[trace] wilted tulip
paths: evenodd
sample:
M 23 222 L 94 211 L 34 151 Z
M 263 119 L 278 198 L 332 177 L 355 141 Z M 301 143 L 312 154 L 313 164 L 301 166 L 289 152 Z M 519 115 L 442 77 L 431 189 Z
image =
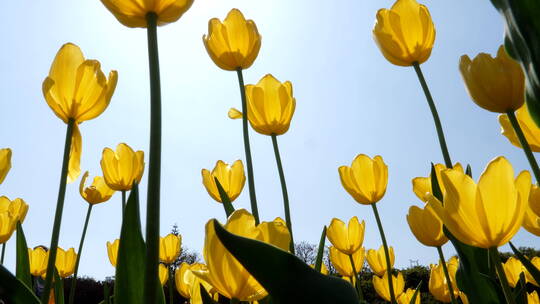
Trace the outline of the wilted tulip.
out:
M 329 250 L 329 257 L 332 264 L 336 269 L 341 276 L 348 277 L 354 277 L 354 271 L 350 260 L 349 255 L 343 253 L 333 246 L 331 246 Z M 357 274 L 361 271 L 363 267 L 365 258 L 365 250 L 362 246 L 359 250 L 352 254 L 352 256 Z
M 385 194 L 388 181 L 388 168 L 381 156 L 376 156 L 372 159 L 368 156 L 360 153 L 353 161 L 351 167 L 342 166 L 338 169 L 343 187 L 358 203 L 365 204 L 372 204 L 378 202 Z
M 201 170 L 203 184 L 211 197 L 218 202 L 222 202 L 214 177 L 217 178 L 222 187 L 225 191 L 231 202 L 233 202 L 241 193 L 245 184 L 246 177 L 245 176 L 243 162 L 240 160 L 235 161 L 230 167 L 226 162 L 219 160 L 212 171 L 205 169 Z
M 144 160 L 144 151 L 139 151 L 135 152 L 131 147 L 124 143 L 120 143 L 116 148 L 116 152 L 109 148 L 103 150 L 101 162 L 100 162 L 106 184 L 112 189 L 118 191 L 123 191 L 130 190 L 135 182 L 139 184 L 143 174 L 145 165 Z
M 368 263 L 373 272 L 378 276 L 382 276 L 387 270 L 387 265 L 385 257 L 384 247 L 380 246 L 378 250 L 371 249 L 367 251 L 366 258 Z M 390 268 L 392 268 L 394 264 L 395 258 L 393 247 L 389 246 L 388 249 L 389 253 L 390 263 L 391 263 Z
M 375 275 L 372 279 L 373 286 L 377 294 L 382 298 L 387 301 L 391 301 L 391 298 L 389 288 L 388 273 L 383 273 L 385 274 L 381 277 Z M 397 276 L 392 275 L 392 283 L 395 295 L 397 299 L 402 294 L 404 290 L 405 284 L 402 274 L 398 272 Z
M 416 206 L 411 206 L 407 215 L 407 221 L 412 232 L 419 242 L 427 246 L 438 247 L 444 245 L 448 240 L 443 231 L 443 224 L 432 209 L 428 206 L 422 209 Z
M 532 151 L 536 152 L 540 152 L 540 129 L 532 119 L 529 112 L 528 108 L 526 104 L 523 104 L 515 113 L 516 118 L 520 127 L 522 130 L 526 140 L 528 143 Z M 499 122 L 501 126 L 501 132 L 513 145 L 517 147 L 522 148 L 521 144 L 509 119 L 507 114 L 501 114 L 498 118 Z
M 118 253 L 119 245 L 119 239 L 116 239 L 113 243 L 107 242 L 107 251 L 109 259 L 110 262 L 113 267 L 116 267 Z
M 128 27 L 135 28 L 135 27 L 146 28 L 147 26 L 147 16 L 150 12 L 156 14 L 157 18 L 157 25 L 163 25 L 177 21 L 190 7 L 194 0 L 100 0 L 104 5 L 116 18 L 120 23 Z
M 503 265 L 504 272 L 508 281 L 509 285 L 514 289 L 519 281 L 519 277 L 522 272 L 524 272 L 524 268 L 521 262 L 517 259 L 513 257 L 510 257 Z
M 361 248 L 363 243 L 364 238 L 365 226 L 365 222 L 359 223 L 358 218 L 355 216 L 349 220 L 347 227 L 344 222 L 337 218 L 333 218 L 327 230 L 327 236 L 330 241 L 336 249 L 347 255 L 353 254 Z
M 181 250 L 181 242 L 182 238 L 181 235 L 176 235 L 171 233 L 164 237 L 160 237 L 160 243 L 159 254 L 161 262 L 162 262 L 168 265 L 174 263 L 180 254 Z
M 77 255 L 74 250 L 74 248 L 71 248 L 65 252 L 62 248 L 58 247 L 57 252 L 56 262 L 55 263 L 58 274 L 61 278 L 65 278 L 70 276 L 74 273 L 76 260 L 77 259 Z
M 85 184 L 89 174 L 87 170 L 81 180 L 79 188 L 80 195 L 90 204 L 97 204 L 105 202 L 111 198 L 115 191 L 109 188 L 105 182 L 104 178 L 100 176 L 95 176 L 91 185 L 85 188 Z
M 431 174 L 427 177 L 417 177 L 412 180 L 413 191 L 418 198 L 424 202 L 427 202 L 428 197 L 427 193 L 433 194 L 433 191 L 431 181 Z M 444 197 L 446 190 L 441 178 L 441 172 L 445 169 L 447 169 L 445 165 L 441 164 L 435 164 L 434 167 L 436 175 L 437 180 L 439 184 L 439 187 Z M 460 172 L 464 172 L 463 168 L 460 163 L 456 163 L 453 168 L 460 171 Z
M 11 168 L 11 161 L 12 153 L 11 149 L 7 148 L 3 148 L 5 149 L 0 149 L 0 184 L 3 182 L 8 173 Z

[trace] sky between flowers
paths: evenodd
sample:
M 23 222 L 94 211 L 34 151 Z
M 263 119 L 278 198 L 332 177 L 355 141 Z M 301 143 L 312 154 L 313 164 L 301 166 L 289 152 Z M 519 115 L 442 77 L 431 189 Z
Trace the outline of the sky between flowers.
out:
M 370 207 L 356 204 L 340 185 L 337 167 L 349 164 L 357 154 L 382 155 L 389 168 L 389 184 L 386 196 L 378 204 L 389 244 L 395 247 L 397 267 L 408 267 L 413 259 L 424 265 L 437 262 L 436 251 L 418 243 L 408 228 L 405 217 L 410 205 L 423 205 L 412 193 L 411 178 L 428 175 L 430 162 L 442 162 L 432 118 L 413 69 L 394 66 L 384 59 L 373 41 L 371 32 L 378 8 L 391 7 L 393 0 L 375 1 L 339 0 L 328 3 L 309 1 L 196 0 L 192 7 L 179 21 L 158 29 L 163 101 L 163 147 L 161 236 L 167 234 L 174 223 L 178 224 L 185 246 L 201 253 L 204 242 L 204 225 L 211 218 L 225 219 L 222 207 L 210 198 L 202 185 L 200 169 L 213 167 L 218 159 L 229 163 L 244 158 L 240 120 L 232 121 L 226 115 L 230 107 L 241 107 L 236 74 L 218 69 L 206 54 L 201 38 L 207 31 L 207 21 L 213 17 L 224 18 L 230 9 L 236 7 L 256 23 L 263 38 L 261 51 L 253 66 L 244 73 L 246 83 L 255 83 L 268 72 L 280 80 L 292 81 L 297 107 L 289 132 L 278 138 L 289 191 L 295 240 L 317 243 L 323 226 L 334 217 L 347 221 L 353 214 L 366 221 L 365 248 L 378 248 L 381 242 Z M 97 0 L 8 1 L 2 28 L 3 46 L 0 50 L 0 99 L 2 118 L 0 122 L 0 146 L 13 149 L 13 168 L 0 188 L 0 195 L 24 198 L 30 207 L 24 226 L 29 246 L 49 245 L 60 172 L 65 126 L 46 105 L 40 87 L 58 50 L 66 41 L 79 45 L 87 58 L 98 59 L 105 73 L 115 68 L 119 74 L 118 86 L 108 109 L 99 118 L 81 124 L 83 140 L 82 170 L 89 170 L 91 176 L 102 175 L 99 164 L 102 149 L 126 142 L 135 149 L 148 151 L 149 133 L 149 89 L 145 30 L 124 28 Z M 436 26 L 437 38 L 431 58 L 422 66 L 439 110 L 453 161 L 471 164 L 476 179 L 491 158 L 504 154 L 511 162 L 516 172 L 529 168 L 524 155 L 501 135 L 496 115 L 478 108 L 467 95 L 458 70 L 458 58 L 465 53 L 474 56 L 480 52 L 494 53 L 502 42 L 503 26 L 500 17 L 488 0 L 476 1 L 461 0 L 443 1 L 425 0 Z M 117 192 L 110 201 L 93 208 L 79 273 L 101 279 L 114 274 L 114 268 L 109 264 L 105 243 L 119 237 L 121 220 L 120 207 L 121 195 Z M 264 221 L 283 215 L 281 191 L 270 138 L 253 132 L 251 138 L 259 211 Z M 68 186 L 59 246 L 77 248 L 87 206 L 78 193 L 79 180 Z M 517 246 L 535 246 L 534 237 L 522 229 L 513 240 Z M 15 238 L 8 243 L 6 265 L 13 270 L 15 261 Z M 235 208 L 249 208 L 247 187 L 235 203 Z M 145 215 L 146 174 L 141 185 L 141 213 Z M 445 245 L 447 257 L 453 254 L 453 247 Z

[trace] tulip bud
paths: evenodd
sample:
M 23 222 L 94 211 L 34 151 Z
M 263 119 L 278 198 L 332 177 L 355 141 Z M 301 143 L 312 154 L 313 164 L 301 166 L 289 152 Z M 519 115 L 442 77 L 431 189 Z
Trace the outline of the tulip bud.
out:
M 387 301 L 391 301 L 388 280 L 388 273 L 383 273 L 385 274 L 381 277 L 375 275 L 372 279 L 373 286 L 377 294 L 382 298 Z M 405 284 L 402 273 L 398 272 L 397 276 L 392 275 L 392 284 L 395 295 L 398 298 L 403 293 Z
M 360 153 L 353 161 L 351 167 L 343 166 L 339 167 L 338 171 L 339 171 L 341 182 L 346 191 L 359 203 L 364 204 L 372 204 L 378 202 L 385 194 L 388 181 L 388 168 L 381 156 L 376 156 L 372 159 L 366 155 Z
M 387 266 L 384 248 L 384 246 L 380 246 L 379 250 L 369 249 L 366 255 L 367 261 L 369 265 L 372 270 L 377 276 L 381 276 L 387 272 Z M 390 261 L 390 268 L 392 268 L 394 264 L 395 257 L 393 247 L 389 246 L 388 248 Z
M 355 216 L 349 220 L 348 225 L 349 226 L 345 226 L 345 223 L 339 219 L 333 218 L 327 230 L 327 236 L 330 241 L 336 249 L 347 255 L 355 253 L 362 246 L 364 238 L 365 226 L 365 222 L 359 223 L 358 218 Z
M 139 151 L 135 152 L 131 147 L 124 143 L 120 143 L 116 148 L 116 152 L 109 148 L 103 150 L 101 162 L 100 162 L 106 184 L 112 189 L 118 191 L 126 191 L 131 189 L 135 181 L 138 185 L 140 183 L 144 170 L 144 151 Z
M 217 186 L 214 179 L 216 177 L 227 194 L 232 203 L 241 193 L 246 180 L 242 161 L 240 159 L 236 161 L 230 166 L 219 159 L 212 172 L 204 168 L 201 172 L 203 183 L 209 195 L 218 202 L 222 202 Z

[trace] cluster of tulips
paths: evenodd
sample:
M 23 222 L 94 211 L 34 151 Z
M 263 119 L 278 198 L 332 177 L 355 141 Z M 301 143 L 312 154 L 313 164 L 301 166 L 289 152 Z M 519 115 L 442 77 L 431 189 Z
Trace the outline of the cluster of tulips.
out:
M 16 230 L 16 275 L 0 266 L 0 297 L 14 303 L 64 303 L 62 280 L 71 275 L 75 284 L 92 206 L 108 201 L 116 191 L 122 192 L 122 226 L 119 239 L 107 243 L 108 257 L 116 269 L 114 293 L 105 295 L 104 303 L 165 303 L 162 285 L 169 283 L 170 302 L 175 289 L 191 303 L 241 302 L 260 303 L 366 303 L 360 283 L 360 275 L 366 260 L 373 273 L 373 285 L 379 297 L 393 304 L 420 303 L 419 288 L 405 290 L 404 276 L 394 269 L 394 251 L 387 241 L 377 207 L 387 189 L 388 169 L 381 156 L 357 155 L 351 165 L 338 167 L 342 186 L 358 204 L 371 206 L 383 244 L 378 250 L 365 250 L 363 243 L 366 226 L 355 216 L 346 223 L 335 218 L 323 229 L 315 265 L 307 265 L 296 257 L 288 194 L 277 138 L 288 131 L 296 106 L 291 83 L 267 74 L 255 85 L 245 85 L 242 71 L 253 64 L 261 47 L 261 37 L 254 22 L 246 19 L 238 9 L 231 10 L 223 21 L 211 19 L 203 43 L 211 59 L 220 69 L 236 72 L 240 89 L 241 110 L 231 107 L 228 117 L 242 120 L 247 178 L 242 161 L 238 159 L 230 165 L 220 160 L 212 170 L 202 169 L 202 182 L 211 198 L 222 204 L 228 219 L 224 226 L 212 219 L 205 226 L 204 263 L 174 265 L 180 254 L 181 236 L 175 234 L 159 237 L 161 144 L 161 105 L 157 27 L 177 21 L 192 5 L 193 0 L 100 0 L 124 26 L 147 28 L 151 97 L 146 232 L 144 239 L 139 214 L 138 185 L 145 169 L 144 153 L 121 143 L 115 149 L 105 148 L 101 159 L 102 176 L 96 176 L 87 188 L 88 171 L 80 180 L 80 195 L 89 205 L 78 251 L 58 248 L 66 185 L 79 178 L 82 147 L 81 123 L 98 117 L 109 105 L 117 84 L 118 73 L 112 70 L 106 78 L 97 60 L 85 59 L 77 45 L 68 43 L 60 48 L 43 83 L 43 94 L 48 105 L 67 126 L 59 191 L 50 246 L 28 247 L 21 227 L 29 207 L 23 200 L 0 197 L 0 242 L 2 246 L 2 264 L 7 242 Z M 411 230 L 419 242 L 438 251 L 440 262 L 430 267 L 429 290 L 437 300 L 447 303 L 540 303 L 536 290 L 527 294 L 527 288 L 539 287 L 540 278 L 540 257 L 529 259 L 511 244 L 516 256 L 502 263 L 497 248 L 508 243 L 521 227 L 540 237 L 540 190 L 527 170 L 516 175 L 511 164 L 502 156 L 491 161 L 475 183 L 471 167 L 452 162 L 436 107 L 420 65 L 429 59 L 435 40 L 435 28 L 428 9 L 414 0 L 397 0 L 391 8 L 377 11 L 373 36 L 384 57 L 394 65 L 414 68 L 433 116 L 444 163 L 432 165 L 428 176 L 412 179 L 413 191 L 423 203 L 423 207 L 411 206 L 406 217 Z M 506 49 L 511 49 L 512 59 L 502 45 L 495 57 L 482 53 L 472 59 L 464 55 L 458 64 L 471 99 L 482 108 L 498 113 L 504 136 L 514 145 L 523 149 L 530 164 L 534 178 L 540 181 L 540 170 L 532 153 L 540 151 L 540 126 L 524 101 L 534 99 L 532 70 L 508 38 Z M 256 132 L 271 137 L 282 189 L 285 220 L 261 221 L 258 211 L 249 138 L 249 124 Z M 11 149 L 1 149 L 0 154 L 0 184 L 11 168 Z M 247 179 L 251 211 L 235 209 L 232 204 L 243 190 Z M 329 257 L 339 276 L 329 276 L 322 260 L 326 239 L 330 240 Z M 446 261 L 441 247 L 450 241 L 458 254 Z M 73 304 L 76 285 L 72 284 L 68 301 Z M 497 8 L 505 9 L 501 1 L 494 1 Z

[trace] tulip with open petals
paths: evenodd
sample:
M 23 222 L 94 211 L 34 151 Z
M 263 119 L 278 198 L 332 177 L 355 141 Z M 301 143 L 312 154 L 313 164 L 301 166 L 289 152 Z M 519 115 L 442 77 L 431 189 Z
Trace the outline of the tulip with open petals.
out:
M 475 57 L 472 61 L 467 55 L 463 55 L 460 60 L 459 68 L 468 91 L 474 102 L 479 106 L 491 112 L 504 113 L 518 110 L 525 103 L 525 77 L 523 72 L 519 63 L 512 59 L 505 51 L 504 46 L 500 46 L 495 59 L 490 55 L 485 53 L 481 53 Z
M 258 54 L 261 46 L 261 37 L 253 20 L 246 20 L 241 12 L 237 9 L 232 9 L 222 23 L 218 18 L 213 18 L 209 21 L 208 28 L 208 35 L 203 35 L 203 41 L 206 49 L 209 55 L 216 65 L 222 69 L 230 71 L 241 69 L 247 69 L 252 65 Z
M 219 160 L 212 171 L 205 169 L 201 170 L 203 184 L 211 197 L 218 202 L 222 202 L 216 183 L 214 179 L 217 178 L 223 189 L 227 194 L 227 195 L 232 203 L 241 193 L 245 184 L 246 177 L 245 176 L 243 164 L 241 160 L 237 160 L 231 165 Z
M 48 256 L 48 252 L 44 248 L 39 246 L 34 249 L 28 248 L 28 252 L 30 272 L 32 275 L 38 277 L 44 275 L 47 269 Z
M 28 211 L 29 207 L 23 199 L 17 198 L 12 201 L 8 198 L 5 195 L 0 198 L 0 212 L 8 212 L 18 221 L 22 223 L 24 220 Z
M 70 248 L 70 249 L 66 251 L 59 247 L 58 248 L 57 255 L 55 264 L 58 274 L 61 278 L 66 278 L 73 274 L 75 270 L 75 265 L 77 257 L 74 248 Z
M 418 198 L 424 202 L 427 202 L 428 197 L 427 193 L 433 193 L 431 181 L 431 174 L 427 177 L 417 177 L 412 180 L 413 191 Z M 447 169 L 444 164 L 435 164 L 434 167 L 436 175 L 437 180 L 439 184 L 439 187 L 443 196 L 447 192 L 441 179 L 441 172 L 445 169 Z M 464 172 L 463 168 L 460 163 L 456 163 L 453 168 L 458 170 Z
M 443 267 L 440 263 L 436 265 L 431 265 L 429 282 L 428 284 L 430 293 L 439 301 L 446 303 L 451 303 L 451 298 L 446 278 Z M 447 263 L 447 266 L 455 298 L 459 297 L 459 291 L 457 287 L 455 276 L 459 263 L 456 257 L 452 257 Z
M 444 245 L 448 240 L 443 231 L 443 224 L 432 209 L 428 206 L 422 209 L 416 206 L 411 206 L 407 215 L 407 221 L 412 232 L 418 241 L 427 246 L 438 247 Z
M 341 276 L 348 277 L 354 277 L 354 271 L 351 264 L 350 259 L 348 255 L 343 253 L 333 246 L 331 246 L 329 250 L 329 257 L 332 264 Z M 362 247 L 353 254 L 352 255 L 357 274 L 361 271 L 363 267 L 365 258 L 365 251 L 364 247 Z
M 360 224 L 357 217 L 355 216 L 349 220 L 347 227 L 344 222 L 337 218 L 333 218 L 327 230 L 327 236 L 330 241 L 334 247 L 343 253 L 349 255 L 355 253 L 362 246 L 364 238 L 365 227 L 365 223 L 363 220 Z
M 0 184 L 3 182 L 8 173 L 11 168 L 11 161 L 12 153 L 11 149 L 7 148 L 3 148 L 5 149 L 0 149 Z
M 533 120 L 529 112 L 528 108 L 526 104 L 523 104 L 515 113 L 516 118 L 520 127 L 522 130 L 526 140 L 530 147 L 533 152 L 540 152 L 540 129 Z M 498 118 L 499 122 L 501 126 L 501 132 L 510 142 L 512 144 L 517 147 L 522 148 L 521 144 L 513 127 L 512 126 L 507 114 L 501 114 Z
M 429 196 L 429 205 L 442 220 L 448 230 L 460 241 L 469 245 L 487 249 L 504 245 L 514 236 L 521 227 L 528 204 L 529 192 L 531 185 L 531 177 L 528 171 L 523 171 L 514 180 L 514 172 L 511 164 L 503 157 L 498 157 L 490 162 L 477 183 L 470 177 L 457 169 L 447 169 L 442 172 L 442 181 L 446 189 L 446 194 L 444 198 L 444 206 L 435 196 Z
M 515 288 L 518 282 L 519 282 L 519 278 L 521 273 L 524 272 L 524 268 L 522 264 L 517 258 L 511 257 L 503 264 L 503 266 L 504 272 L 509 283 L 510 287 Z
M 525 273 L 526 281 L 538 287 L 540 287 L 540 285 L 534 278 L 529 271 L 525 268 Z M 529 261 L 538 269 L 540 269 L 540 257 L 534 257 Z
M 181 242 L 182 238 L 181 235 L 176 235 L 171 233 L 164 237 L 160 237 L 159 254 L 161 262 L 162 262 L 168 265 L 174 263 L 180 254 L 181 250 Z
M 391 301 L 388 280 L 388 273 L 383 273 L 385 274 L 381 277 L 375 275 L 372 279 L 373 286 L 377 294 L 382 298 L 387 301 Z M 402 273 L 398 272 L 397 276 L 392 275 L 392 284 L 394 292 L 398 299 L 404 291 L 405 283 Z
M 421 298 L 420 293 L 418 293 L 414 303 L 411 303 L 411 301 L 414 295 L 415 291 L 414 289 L 409 288 L 403 292 L 397 299 L 398 304 L 420 304 Z
M 117 239 L 115 241 L 106 243 L 108 256 L 110 262 L 113 267 L 116 267 L 117 259 L 118 256 L 119 242 L 121 240 Z
M 191 6 L 194 0 L 100 0 L 104 5 L 116 18 L 120 23 L 128 27 L 135 28 L 135 27 L 146 28 L 147 26 L 147 15 L 154 12 L 157 16 L 157 25 L 163 25 L 177 21 Z
M 368 205 L 378 202 L 385 194 L 388 181 L 388 168 L 381 156 L 376 156 L 372 159 L 368 156 L 364 154 L 359 154 L 353 161 L 351 167 L 343 166 L 339 167 L 338 171 L 339 171 L 341 182 L 346 191 L 359 203 Z
M 100 176 L 95 176 L 91 185 L 85 188 L 85 184 L 89 174 L 87 170 L 82 178 L 80 183 L 79 190 L 81 196 L 85 200 L 90 204 L 97 204 L 105 202 L 111 198 L 115 191 L 109 188 L 105 182 L 104 178 Z
M 139 184 L 143 174 L 145 165 L 144 160 L 144 151 L 135 151 L 128 145 L 124 143 L 120 143 L 116 148 L 116 152 L 109 148 L 103 150 L 101 162 L 100 162 L 106 184 L 112 189 L 118 191 L 123 191 L 130 190 L 135 182 Z
M 378 276 L 382 276 L 387 270 L 387 265 L 386 261 L 385 256 L 384 246 L 380 246 L 378 250 L 371 249 L 367 251 L 366 258 L 368 263 L 373 272 Z M 389 246 L 388 248 L 390 261 L 391 265 L 389 266 L 392 268 L 394 264 L 395 258 L 393 247 Z
M 430 56 L 435 40 L 435 28 L 429 12 L 426 6 L 420 4 L 415 0 L 397 0 L 394 4 L 391 9 L 380 9 L 377 13 L 377 20 L 373 31 L 374 39 L 385 58 L 393 64 L 400 66 L 410 66 L 416 62 L 420 64 L 426 61 Z
M 185 299 L 189 299 L 192 304 L 198 303 L 203 304 L 202 300 L 199 286 L 201 285 L 205 288 L 207 292 L 211 292 L 213 288 L 211 285 L 194 274 L 193 271 L 202 271 L 206 270 L 206 266 L 204 264 L 196 263 L 190 265 L 184 262 L 180 266 L 175 273 L 175 282 L 177 290 Z

